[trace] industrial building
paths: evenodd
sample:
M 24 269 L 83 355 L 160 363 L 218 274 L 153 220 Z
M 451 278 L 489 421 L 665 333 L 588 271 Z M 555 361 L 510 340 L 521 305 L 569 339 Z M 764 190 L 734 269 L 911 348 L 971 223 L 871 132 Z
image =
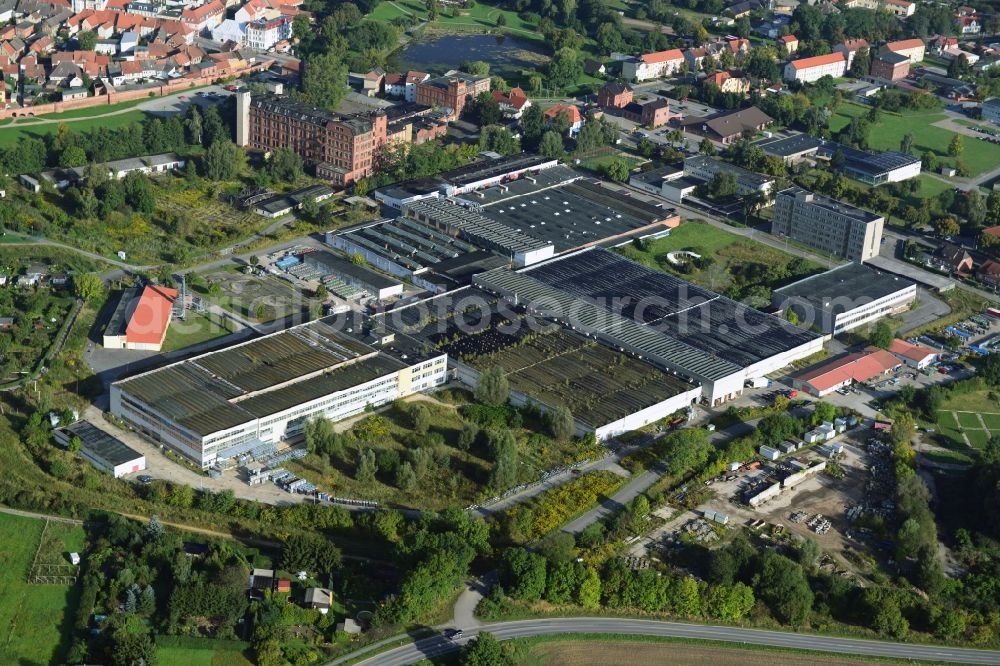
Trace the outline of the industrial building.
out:
M 425 274 L 449 259 L 459 263 L 461 255 L 485 251 L 519 267 L 532 265 L 559 254 L 601 243 L 626 242 L 634 236 L 656 235 L 678 225 L 681 220 L 674 210 L 586 177 L 564 166 L 553 166 L 493 185 L 455 194 L 447 198 L 422 198 L 403 204 L 403 218 L 327 233 L 328 244 L 351 254 L 359 254 L 375 267 L 397 276 L 411 278 L 418 286 L 435 291 L 442 290 L 428 282 Z M 484 255 L 475 255 L 470 260 L 479 264 Z M 451 262 L 447 270 L 459 270 L 459 266 Z
M 174 305 L 179 293 L 175 289 L 154 285 L 148 285 L 142 288 L 136 287 L 125 290 L 105 329 L 102 343 L 105 349 L 121 349 L 151 351 L 160 351 L 173 315 Z
M 144 456 L 103 430 L 86 421 L 78 421 L 65 427 L 57 429 L 53 432 L 55 441 L 63 447 L 68 447 L 72 439 L 77 436 L 80 440 L 80 454 L 98 470 L 112 474 L 116 478 L 146 470 L 146 461 Z
M 105 164 L 107 177 L 111 179 L 120 180 L 130 173 L 140 173 L 152 176 L 173 172 L 184 168 L 186 160 L 174 153 L 158 154 L 110 161 Z M 41 172 L 36 179 L 26 174 L 20 177 L 21 184 L 35 192 L 40 191 L 40 179 L 48 182 L 60 190 L 76 185 L 84 180 L 88 171 L 98 165 L 62 168 Z
M 739 396 L 748 380 L 763 377 L 822 349 L 822 337 L 682 280 L 641 265 L 603 248 L 592 248 L 521 271 L 498 269 L 473 277 L 473 285 L 540 316 L 560 322 L 615 349 L 626 352 L 702 386 L 702 401 L 714 406 Z
M 273 219 L 289 214 L 294 210 L 301 208 L 306 202 L 321 202 L 330 198 L 335 194 L 332 189 L 324 185 L 315 185 L 281 195 L 266 198 L 254 204 L 254 210 L 259 215 Z
M 781 312 L 793 311 L 802 326 L 816 329 L 827 335 L 837 335 L 907 310 L 917 297 L 916 284 L 903 278 L 876 270 L 863 264 L 848 263 L 822 273 L 808 277 L 773 291 L 771 304 Z
M 922 163 L 920 158 L 909 154 L 896 151 L 885 151 L 877 153 L 859 150 L 831 141 L 823 142 L 817 155 L 831 160 L 835 154 L 840 153 L 844 159 L 840 169 L 843 174 L 872 186 L 901 181 L 918 176 L 921 172 Z
M 317 415 L 337 420 L 444 383 L 446 376 L 446 354 L 429 354 L 391 336 L 367 339 L 338 330 L 333 319 L 321 319 L 116 381 L 111 388 L 111 413 L 157 444 L 164 445 L 203 468 L 224 466 L 241 456 L 273 451 L 282 441 L 300 437 L 306 420 Z
M 794 163 L 806 157 L 816 155 L 819 149 L 823 144 L 823 140 L 804 133 L 793 133 L 793 134 L 761 139 L 754 144 L 763 150 L 767 155 L 781 158 L 786 165 Z
M 416 84 L 415 97 L 415 103 L 431 107 L 446 108 L 453 110 L 452 120 L 460 117 L 466 104 L 473 101 L 480 93 L 490 91 L 491 79 L 488 75 L 477 76 L 455 70 L 451 70 L 441 77 L 428 79 Z
M 860 383 L 867 382 L 890 373 L 902 364 L 892 353 L 882 349 L 870 348 L 863 351 L 847 354 L 829 361 L 825 361 L 802 372 L 792 378 L 793 387 L 803 390 L 816 397 L 822 397 L 839 389 L 847 387 L 856 382 Z M 807 435 L 805 440 L 812 444 L 812 438 Z
M 771 230 L 772 234 L 789 238 L 826 253 L 857 262 L 861 262 L 878 255 L 882 238 L 884 218 L 875 214 L 828 197 L 818 195 L 793 186 L 776 195 Z
M 330 180 L 337 186 L 345 186 L 372 173 L 377 150 L 388 142 L 387 116 L 381 112 L 349 115 L 336 113 L 299 102 L 291 98 L 268 93 L 260 94 L 241 89 L 236 96 L 236 145 L 266 152 L 288 147 L 302 157 L 305 162 L 315 166 L 317 176 Z
M 559 165 L 561 160 L 530 154 L 520 154 L 502 157 L 487 157 L 464 166 L 429 177 L 389 185 L 375 190 L 371 195 L 378 201 L 391 208 L 401 211 L 404 205 L 426 198 L 446 197 L 464 194 L 488 187 L 496 186 L 524 177 L 529 177 L 538 172 Z
M 682 167 L 666 166 L 646 172 L 638 173 L 631 176 L 629 182 L 630 186 L 661 197 L 675 203 L 682 203 L 684 198 L 693 195 L 698 187 L 707 184 L 717 173 L 729 173 L 735 177 L 739 194 L 744 195 L 754 192 L 769 193 L 774 184 L 773 178 L 752 172 L 736 165 L 712 157 L 697 155 L 685 159 Z
M 933 349 L 924 345 L 916 344 L 900 339 L 895 339 L 890 346 L 888 351 L 909 367 L 920 370 L 936 362 L 939 357 L 939 353 Z
M 359 297 L 367 296 L 376 300 L 385 300 L 403 295 L 403 283 L 393 280 L 345 258 L 325 251 L 314 251 L 303 254 L 303 264 L 320 277 L 320 282 L 335 292 L 342 285 L 360 291 Z

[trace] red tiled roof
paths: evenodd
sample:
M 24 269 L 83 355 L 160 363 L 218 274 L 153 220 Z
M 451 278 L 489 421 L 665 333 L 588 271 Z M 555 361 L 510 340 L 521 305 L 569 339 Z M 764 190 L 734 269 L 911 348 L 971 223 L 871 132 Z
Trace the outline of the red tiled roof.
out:
M 146 286 L 126 327 L 126 340 L 131 343 L 143 343 L 158 344 L 162 341 L 169 323 L 173 304 L 177 297 L 178 293 L 176 289 L 158 286 Z
M 583 118 L 579 110 L 576 106 L 565 104 L 557 104 L 545 111 L 545 118 L 555 118 L 561 113 L 565 112 L 567 115 L 571 124 L 576 124 L 582 122 Z
M 670 50 L 645 54 L 639 57 L 645 64 L 652 64 L 683 59 L 683 52 L 679 49 L 674 49 Z
M 804 58 L 792 61 L 790 62 L 794 69 L 799 70 L 831 64 L 844 60 L 844 55 L 838 52 L 828 54 Z
M 798 381 L 808 383 L 819 392 L 824 392 L 849 380 L 860 382 L 867 381 L 901 364 L 889 351 L 879 349 L 859 351 L 823 364 L 807 371 L 796 377 Z
M 793 42 L 798 42 L 798 38 L 793 35 L 788 35 L 781 37 L 779 40 L 786 44 Z
M 917 345 L 901 339 L 894 339 L 888 350 L 894 355 L 901 356 L 916 362 L 921 362 L 929 356 L 935 355 L 937 352 L 930 348 L 923 345 Z
M 841 45 L 848 51 L 853 52 L 858 50 L 861 48 L 865 48 L 869 47 L 869 43 L 864 38 L 859 38 L 855 39 L 850 39 L 844 40 Z
M 925 47 L 925 43 L 920 39 L 915 38 L 909 39 L 886 43 L 885 48 L 894 52 L 902 50 L 906 50 Z

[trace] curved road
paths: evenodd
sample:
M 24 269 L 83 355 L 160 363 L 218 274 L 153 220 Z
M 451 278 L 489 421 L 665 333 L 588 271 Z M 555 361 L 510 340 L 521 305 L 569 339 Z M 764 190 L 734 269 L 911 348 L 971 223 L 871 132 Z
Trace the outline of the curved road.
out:
M 453 642 L 440 635 L 416 641 L 361 661 L 357 666 L 404 666 L 456 650 L 483 631 L 491 632 L 500 640 L 547 635 L 582 633 L 637 635 L 720 641 L 753 645 L 827 652 L 847 655 L 968 664 L 1000 664 L 1000 651 L 992 651 L 833 637 L 807 634 L 647 620 L 603 618 L 555 618 L 493 623 L 466 631 L 462 639 Z

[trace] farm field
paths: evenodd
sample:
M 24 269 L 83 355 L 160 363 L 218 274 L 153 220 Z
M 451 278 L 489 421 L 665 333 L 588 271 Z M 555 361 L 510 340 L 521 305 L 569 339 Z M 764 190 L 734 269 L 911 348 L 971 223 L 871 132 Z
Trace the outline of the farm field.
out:
M 684 222 L 668 236 L 645 243 L 642 249 L 629 245 L 617 249 L 621 254 L 650 267 L 677 275 L 691 282 L 718 292 L 723 293 L 736 282 L 738 276 L 745 276 L 752 272 L 762 271 L 775 276 L 785 272 L 785 277 L 766 286 L 774 288 L 820 271 L 823 267 L 814 262 L 796 258 L 782 251 L 712 226 L 700 221 L 692 220 Z M 714 260 L 710 266 L 685 272 L 672 265 L 666 257 L 669 252 L 688 249 Z
M 68 632 L 79 591 L 77 585 L 29 584 L 27 580 L 45 525 L 44 521 L 0 513 L 0 628 L 0 664 L 38 664 L 61 663 L 67 647 Z M 40 556 L 40 561 L 69 565 L 67 554 L 70 550 L 82 550 L 84 537 L 82 528 L 53 523 Z
M 948 157 L 948 147 L 955 133 L 932 125 L 948 116 L 939 111 L 921 111 L 898 114 L 883 113 L 879 123 L 873 126 L 870 135 L 870 147 L 875 150 L 898 150 L 903 135 L 910 134 L 914 137 L 914 154 L 918 155 L 928 150 L 934 151 L 944 163 L 954 164 L 956 158 Z M 964 151 L 960 158 L 965 162 L 974 177 L 997 166 L 1000 162 L 1000 146 L 967 136 L 963 136 Z M 852 118 L 866 116 L 869 108 L 852 102 L 839 105 L 830 122 L 830 131 L 835 133 L 849 124 Z M 921 196 L 927 195 L 921 191 Z
M 252 666 L 253 662 L 248 659 L 243 653 L 233 650 L 220 650 L 216 651 L 205 649 L 199 649 L 172 647 L 159 647 L 156 652 L 158 666 Z

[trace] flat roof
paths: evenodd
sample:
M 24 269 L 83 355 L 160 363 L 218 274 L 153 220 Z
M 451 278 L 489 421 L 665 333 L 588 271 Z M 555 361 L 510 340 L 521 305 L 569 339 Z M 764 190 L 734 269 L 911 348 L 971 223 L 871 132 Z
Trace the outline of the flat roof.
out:
M 835 199 L 818 194 L 796 187 L 792 187 L 778 193 L 777 197 L 797 198 L 806 197 L 809 205 L 816 206 L 859 221 L 867 223 L 882 219 L 882 216 Z
M 406 205 L 404 209 L 408 216 L 432 220 L 436 224 L 443 225 L 466 234 L 477 242 L 484 242 L 492 249 L 500 249 L 514 253 L 529 252 L 543 249 L 551 244 L 498 221 L 472 208 L 436 199 L 424 199 Z
M 759 147 L 767 154 L 784 158 L 792 157 L 816 150 L 823 144 L 822 140 L 807 134 L 802 133 L 789 136 L 758 140 L 755 145 Z
M 471 243 L 436 229 L 423 222 L 411 218 L 401 217 L 393 220 L 385 220 L 345 230 L 337 234 L 344 240 L 389 260 L 411 271 L 419 271 L 465 254 L 479 251 L 478 247 Z
M 263 411 L 263 401 L 255 400 L 259 395 L 274 403 L 284 402 L 281 395 L 291 391 L 309 390 L 295 387 L 297 383 L 316 384 L 332 381 L 323 375 L 336 374 L 341 366 L 350 365 L 356 370 L 369 363 L 381 364 L 383 354 L 358 339 L 339 331 L 335 316 L 305 324 L 139 374 L 115 383 L 117 387 L 193 433 L 202 436 L 246 423 Z
M 664 166 L 635 174 L 630 175 L 630 181 L 636 181 L 659 186 L 666 177 L 678 174 L 683 172 L 683 168 L 678 165 L 664 165 Z
M 463 185 L 498 176 L 508 172 L 541 167 L 546 164 L 559 161 L 554 159 L 534 154 L 523 153 L 499 158 L 479 160 L 467 165 L 438 174 L 437 178 L 446 183 L 456 185 Z
M 758 188 L 773 182 L 775 178 L 753 172 L 737 165 L 727 162 L 719 158 L 702 155 L 695 155 L 685 159 L 684 164 L 686 173 L 689 166 L 715 174 L 720 173 L 729 173 L 735 176 L 740 185 L 749 188 Z
M 839 314 L 847 310 L 844 304 L 836 302 L 838 298 L 849 297 L 855 304 L 862 300 L 875 301 L 913 287 L 915 283 L 894 275 L 882 272 L 863 264 L 847 263 L 825 272 L 811 276 L 777 289 L 773 292 L 776 297 L 804 301 L 820 311 L 828 311 Z
M 127 324 L 131 316 L 131 312 L 138 300 L 139 287 L 131 287 L 124 290 L 105 328 L 105 335 L 110 336 L 121 336 L 125 334 Z
M 144 456 L 120 440 L 87 421 L 78 421 L 63 428 L 71 437 L 76 436 L 81 439 L 81 450 L 113 467 L 133 461 Z
M 311 262 L 320 264 L 330 272 L 352 278 L 377 290 L 392 288 L 401 285 L 399 281 L 391 279 L 367 268 L 356 264 L 345 258 L 323 250 L 306 253 L 303 258 L 307 264 Z

